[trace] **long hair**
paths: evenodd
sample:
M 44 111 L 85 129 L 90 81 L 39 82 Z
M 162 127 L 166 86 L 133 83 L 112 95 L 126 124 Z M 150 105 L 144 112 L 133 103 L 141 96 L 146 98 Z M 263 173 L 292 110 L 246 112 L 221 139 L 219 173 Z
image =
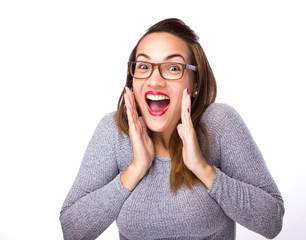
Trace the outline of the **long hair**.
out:
M 197 134 L 198 140 L 200 144 L 200 138 L 199 131 L 203 133 L 205 140 L 205 157 L 208 157 L 209 151 L 208 145 L 209 146 L 207 134 L 204 126 L 200 122 L 200 118 L 209 105 L 215 101 L 217 90 L 216 82 L 212 71 L 205 54 L 201 46 L 198 41 L 199 39 L 195 32 L 191 29 L 181 20 L 174 18 L 170 18 L 161 21 L 149 28 L 139 41 L 131 53 L 128 61 L 135 61 L 136 57 L 137 48 L 142 39 L 150 33 L 159 32 L 166 32 L 174 35 L 184 40 L 187 44 L 191 52 L 192 58 L 192 64 L 197 67 L 197 71 L 195 75 L 195 80 L 197 84 L 197 88 L 198 94 L 194 97 L 192 97 L 191 116 L 194 128 Z M 176 129 L 174 130 L 170 138 L 169 151 L 171 159 L 170 188 L 174 193 L 182 187 L 187 187 L 191 190 L 193 185 L 201 183 L 200 181 L 185 165 L 183 161 L 182 152 L 183 145 Z M 123 92 L 118 100 L 117 111 L 115 117 L 117 126 L 120 133 L 129 134 L 128 120 L 124 106 Z M 126 87 L 132 88 L 133 78 L 127 69 L 127 71 Z M 141 115 L 138 105 L 137 107 L 138 114 Z

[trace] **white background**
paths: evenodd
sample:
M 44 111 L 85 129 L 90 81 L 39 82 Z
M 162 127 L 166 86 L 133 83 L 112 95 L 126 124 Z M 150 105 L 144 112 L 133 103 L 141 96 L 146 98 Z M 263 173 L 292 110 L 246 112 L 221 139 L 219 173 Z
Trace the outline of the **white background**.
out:
M 0 187 L 0 240 L 47 240 L 62 239 L 59 217 L 61 206 L 76 175 L 91 136 L 100 119 L 107 113 L 115 110 L 118 98 L 125 84 L 126 64 L 131 50 L 148 27 L 165 18 L 179 17 L 195 30 L 206 53 L 216 77 L 218 85 L 217 101 L 232 105 L 244 119 L 263 154 L 269 168 L 283 195 L 286 210 L 283 229 L 276 239 L 306 239 L 306 220 L 305 127 L 306 79 L 305 68 L 306 44 L 305 29 L 306 18 L 303 1 L 216 1 L 111 1 L 31 1 L 2 0 L 0 4 Z M 237 239 L 265 239 L 238 225 Z M 99 239 L 118 239 L 117 227 L 114 223 Z

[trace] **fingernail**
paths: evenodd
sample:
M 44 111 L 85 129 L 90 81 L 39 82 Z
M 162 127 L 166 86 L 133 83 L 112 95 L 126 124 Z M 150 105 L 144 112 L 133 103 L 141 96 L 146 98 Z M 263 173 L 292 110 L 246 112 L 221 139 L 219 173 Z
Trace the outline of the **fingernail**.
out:
M 125 105 L 125 109 L 127 112 L 127 107 Z
M 189 108 L 187 108 L 188 114 L 190 112 Z
M 188 94 L 189 90 L 187 87 L 187 92 Z
M 126 88 L 124 86 L 124 93 L 126 93 Z
M 190 100 L 192 96 L 191 97 L 191 93 L 189 96 L 190 96 Z

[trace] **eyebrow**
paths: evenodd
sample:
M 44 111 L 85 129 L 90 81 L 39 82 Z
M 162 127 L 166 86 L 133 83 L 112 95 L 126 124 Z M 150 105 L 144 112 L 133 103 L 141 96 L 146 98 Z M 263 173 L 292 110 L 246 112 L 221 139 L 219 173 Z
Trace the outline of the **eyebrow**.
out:
M 147 55 L 143 53 L 139 53 L 136 57 L 137 60 L 138 58 L 138 57 L 142 56 L 150 60 L 150 57 Z
M 184 57 L 180 54 L 173 54 L 168 56 L 164 59 L 167 60 L 168 60 L 175 57 L 181 57 L 184 61 L 185 63 L 185 61 Z M 143 53 L 139 53 L 136 58 L 137 60 L 138 58 L 138 57 L 142 56 L 150 60 L 151 58 L 147 55 Z
M 168 56 L 164 59 L 167 60 L 168 60 L 175 57 L 181 57 L 184 61 L 185 63 L 185 61 L 184 57 L 180 54 L 173 54 Z

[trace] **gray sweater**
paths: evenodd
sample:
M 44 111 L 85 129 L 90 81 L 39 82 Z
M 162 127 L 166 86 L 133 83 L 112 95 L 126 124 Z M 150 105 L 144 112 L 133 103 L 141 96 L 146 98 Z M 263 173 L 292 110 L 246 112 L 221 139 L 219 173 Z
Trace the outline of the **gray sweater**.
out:
M 99 123 L 88 146 L 78 174 L 63 205 L 60 218 L 65 240 L 95 239 L 116 220 L 121 239 L 137 240 L 158 239 L 215 239 L 235 240 L 235 222 L 268 238 L 274 238 L 281 230 L 284 211 L 283 201 L 279 191 L 269 172 L 262 156 L 247 127 L 237 112 L 231 106 L 215 103 L 210 105 L 201 118 L 208 133 L 210 153 L 207 161 L 216 168 L 216 175 L 210 191 L 203 185 L 196 185 L 193 190 L 183 188 L 174 195 L 170 190 L 169 179 L 171 164 L 170 157 L 161 157 L 157 153 L 150 169 L 131 193 L 122 185 L 119 174 L 128 167 L 133 158 L 130 140 L 127 135 L 121 136 L 116 127 L 113 113 L 106 115 Z M 205 154 L 205 148 L 204 139 L 200 144 Z

